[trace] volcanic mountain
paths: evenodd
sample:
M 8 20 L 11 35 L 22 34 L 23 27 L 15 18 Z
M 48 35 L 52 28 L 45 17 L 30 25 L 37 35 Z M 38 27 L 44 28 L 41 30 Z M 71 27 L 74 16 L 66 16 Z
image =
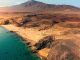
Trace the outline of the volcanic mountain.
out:
M 0 8 L 0 12 L 45 12 L 43 11 L 47 12 L 48 10 L 48 12 L 59 11 L 79 11 L 80 9 L 80 8 L 74 7 L 75 6 L 65 5 L 60 5 L 48 4 L 41 2 L 33 0 L 30 0 L 26 2 L 21 4 L 8 7 L 2 7 Z

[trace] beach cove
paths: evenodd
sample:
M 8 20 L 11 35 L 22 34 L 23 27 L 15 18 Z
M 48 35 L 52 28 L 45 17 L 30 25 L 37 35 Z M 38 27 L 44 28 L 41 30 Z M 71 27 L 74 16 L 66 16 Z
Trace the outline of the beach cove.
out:
M 36 55 L 32 53 L 30 48 L 23 42 L 21 38 L 14 33 L 9 31 L 3 27 L 1 25 L 0 30 L 0 60 L 40 60 Z

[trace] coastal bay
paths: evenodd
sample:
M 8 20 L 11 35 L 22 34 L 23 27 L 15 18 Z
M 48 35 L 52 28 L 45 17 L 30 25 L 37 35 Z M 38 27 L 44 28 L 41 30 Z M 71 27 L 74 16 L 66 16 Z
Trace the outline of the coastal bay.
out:
M 32 53 L 30 48 L 23 42 L 21 38 L 14 33 L 9 31 L 5 28 L 1 26 L 0 29 L 0 60 L 38 60 L 40 59 L 36 56 L 37 55 Z

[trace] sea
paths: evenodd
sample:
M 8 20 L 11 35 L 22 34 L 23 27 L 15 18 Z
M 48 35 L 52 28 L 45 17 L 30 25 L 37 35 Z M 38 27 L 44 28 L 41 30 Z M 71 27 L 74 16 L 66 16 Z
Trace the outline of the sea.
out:
M 4 28 L 5 27 L 0 26 L 0 60 L 40 60 L 40 59 L 37 55 L 32 53 L 30 48 L 29 48 L 27 44 L 23 43 L 23 40 L 15 33 L 11 32 Z

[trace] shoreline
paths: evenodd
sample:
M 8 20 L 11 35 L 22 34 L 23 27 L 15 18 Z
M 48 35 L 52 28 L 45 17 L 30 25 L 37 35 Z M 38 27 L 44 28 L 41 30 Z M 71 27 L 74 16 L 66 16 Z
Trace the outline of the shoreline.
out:
M 42 60 L 46 60 L 46 59 L 43 54 L 45 54 L 44 51 L 45 53 L 45 49 L 39 52 L 40 51 L 37 51 L 35 46 L 34 45 L 34 44 L 38 43 L 29 39 L 25 38 L 25 36 L 20 34 L 18 30 L 22 28 L 14 26 L 14 27 L 18 29 L 13 29 L 12 25 L 13 26 L 12 24 L 10 29 L 10 26 L 9 28 L 10 25 L 0 25 L 5 28 L 9 31 L 16 34 L 21 38 L 23 43 L 25 43 L 25 45 L 27 45 L 29 47 L 33 54 L 35 54 Z M 47 48 L 47 50 L 48 50 L 48 49 Z M 41 53 L 42 53 L 42 54 L 41 55 Z M 42 55 L 43 55 L 43 56 L 42 57 Z

